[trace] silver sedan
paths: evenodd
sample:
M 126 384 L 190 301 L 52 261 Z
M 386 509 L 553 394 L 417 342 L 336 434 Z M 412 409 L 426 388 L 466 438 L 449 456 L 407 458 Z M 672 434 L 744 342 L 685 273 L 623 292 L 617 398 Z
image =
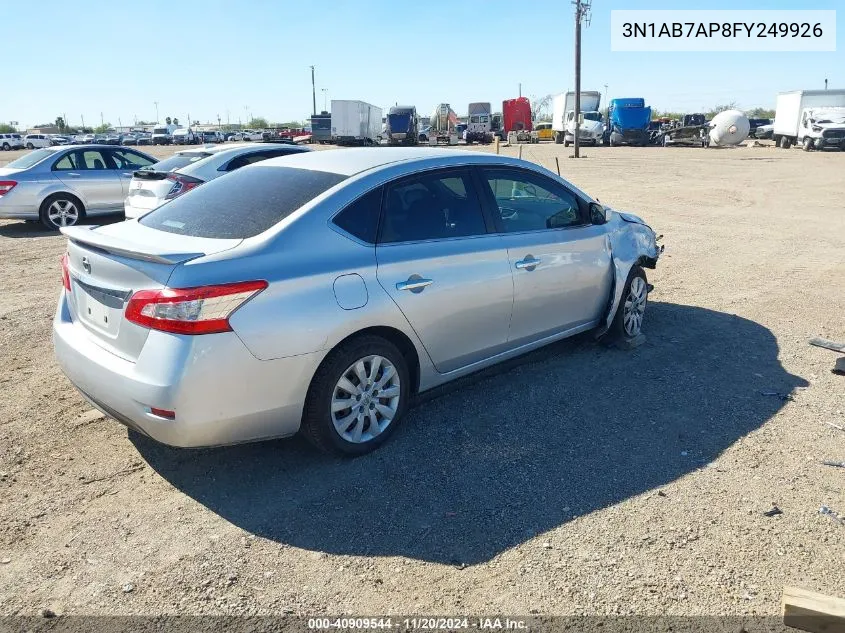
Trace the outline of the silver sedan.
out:
M 212 181 L 136 220 L 95 228 L 62 228 L 69 241 L 53 335 L 56 357 L 67 376 L 96 407 L 131 428 L 169 445 L 188 447 L 228 444 L 302 433 L 320 449 L 359 455 L 378 446 L 396 430 L 414 394 L 585 330 L 628 339 L 641 333 L 649 288 L 643 268 L 654 267 L 660 254 L 653 231 L 637 217 L 612 210 L 536 164 L 494 155 L 431 149 L 365 148 L 307 153 L 260 162 Z
M 71 147 L 63 146 L 35 150 L 0 168 L 0 218 L 13 218 L 41 222 L 51 230 L 74 225 L 86 216 L 123 212 L 124 200 L 129 192 L 129 185 L 134 171 L 156 163 L 157 159 L 136 150 L 118 146 L 84 145 Z

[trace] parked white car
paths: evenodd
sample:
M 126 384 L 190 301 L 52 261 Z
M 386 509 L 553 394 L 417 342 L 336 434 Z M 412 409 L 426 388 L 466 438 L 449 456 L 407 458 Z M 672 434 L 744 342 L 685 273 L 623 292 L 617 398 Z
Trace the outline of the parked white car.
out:
M 207 146 L 178 152 L 172 156 L 149 167 L 135 172 L 129 186 L 124 208 L 126 219 L 137 218 L 203 184 L 244 166 L 271 158 L 310 151 L 308 147 L 286 144 L 268 144 L 257 145 L 251 144 Z
M 260 131 L 248 130 L 244 130 L 235 134 L 230 138 L 230 141 L 263 141 L 263 133 Z
M 20 134 L 16 133 L 4 133 L 0 135 L 0 149 L 7 151 L 15 149 L 24 149 L 24 143 Z
M 52 146 L 52 142 L 47 134 L 29 134 L 23 137 L 24 145 L 26 149 L 30 149 L 43 148 Z

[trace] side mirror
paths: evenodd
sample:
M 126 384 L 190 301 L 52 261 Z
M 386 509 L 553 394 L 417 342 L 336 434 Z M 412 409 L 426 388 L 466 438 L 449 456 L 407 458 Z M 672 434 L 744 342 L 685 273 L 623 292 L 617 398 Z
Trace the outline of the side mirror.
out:
M 606 211 L 605 207 L 595 202 L 589 204 L 590 218 L 591 224 L 598 225 L 605 224 L 609 218 L 609 211 Z

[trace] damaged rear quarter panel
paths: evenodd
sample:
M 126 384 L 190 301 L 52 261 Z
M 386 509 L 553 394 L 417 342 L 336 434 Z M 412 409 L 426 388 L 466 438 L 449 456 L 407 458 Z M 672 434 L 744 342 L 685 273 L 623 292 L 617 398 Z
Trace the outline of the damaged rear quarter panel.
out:
M 654 268 L 663 249 L 657 246 L 655 233 L 642 219 L 634 215 L 613 210 L 608 210 L 609 219 L 607 223 L 614 277 L 613 292 L 609 308 L 604 321 L 599 330 L 598 335 L 605 333 L 609 328 L 621 300 L 626 281 L 632 267 L 636 265 Z

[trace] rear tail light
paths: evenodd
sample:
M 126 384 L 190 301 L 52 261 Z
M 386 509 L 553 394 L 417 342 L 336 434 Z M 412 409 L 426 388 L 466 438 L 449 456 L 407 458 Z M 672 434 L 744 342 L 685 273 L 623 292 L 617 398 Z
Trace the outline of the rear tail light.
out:
M 18 184 L 17 181 L 7 180 L 0 180 L 0 196 L 2 196 L 9 192 Z
M 61 262 L 62 280 L 64 289 L 69 292 L 71 290 L 69 270 L 68 263 L 68 256 L 66 252 L 61 258 Z
M 228 320 L 234 312 L 257 294 L 267 287 L 268 283 L 262 280 L 181 289 L 143 290 L 135 293 L 129 300 L 125 314 L 127 320 L 138 325 L 161 331 L 182 334 L 197 335 L 232 331 Z
M 179 196 L 204 183 L 204 181 L 200 179 L 184 175 L 172 173 L 167 176 L 167 180 L 173 182 L 173 185 L 165 197 L 166 200 L 170 200 Z
M 154 407 L 150 407 L 150 413 L 158 417 L 167 419 L 174 420 L 176 415 L 174 411 Z

